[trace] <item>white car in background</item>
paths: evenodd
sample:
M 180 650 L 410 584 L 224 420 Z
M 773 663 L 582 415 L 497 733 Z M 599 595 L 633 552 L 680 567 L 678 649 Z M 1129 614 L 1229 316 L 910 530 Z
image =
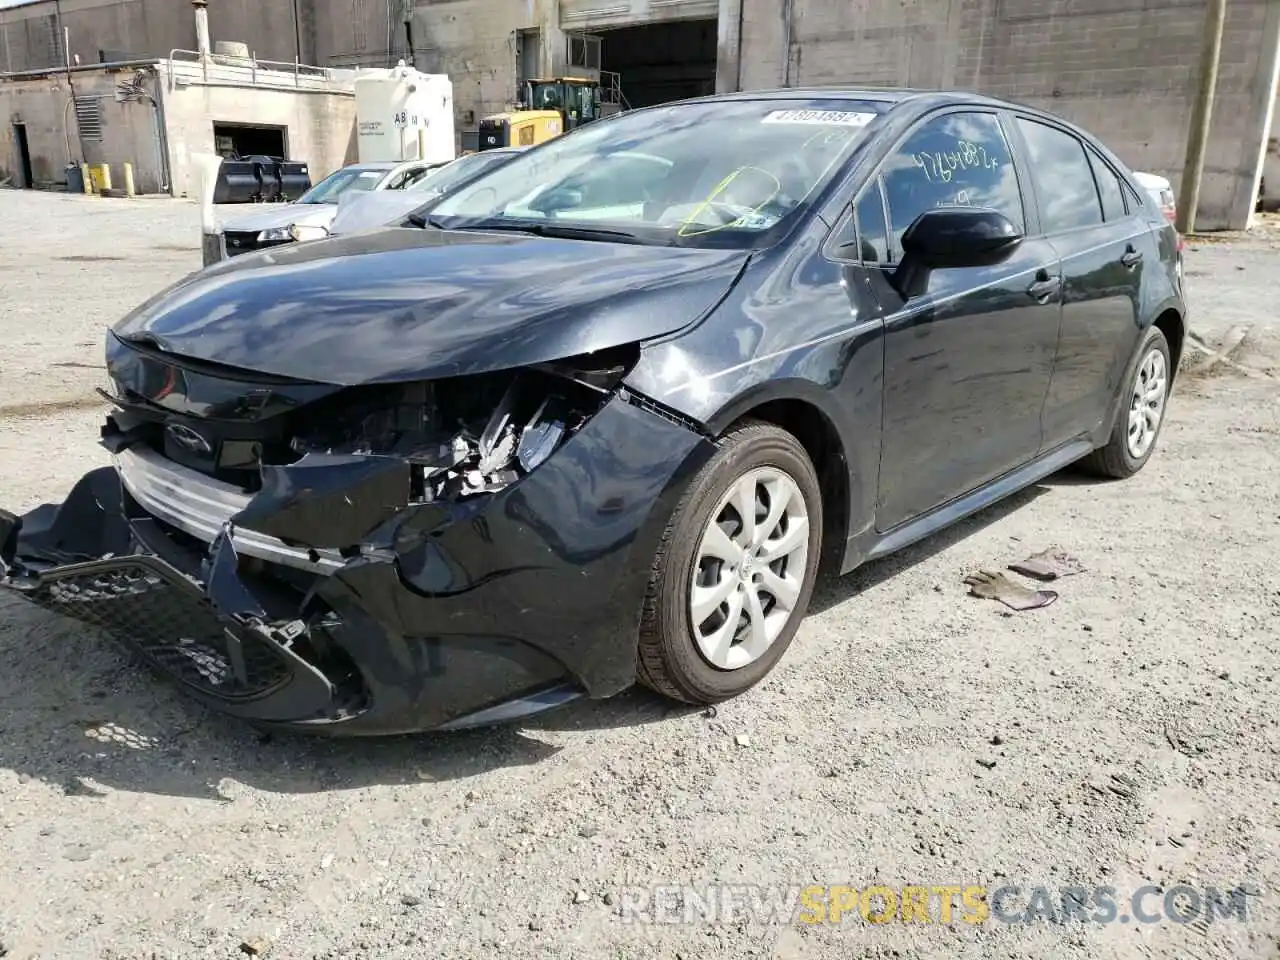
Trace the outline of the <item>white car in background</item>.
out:
M 1167 178 L 1151 173 L 1134 171 L 1135 178 L 1155 202 L 1170 224 L 1175 224 L 1177 216 L 1176 199 L 1171 183 Z M 1177 250 L 1177 270 L 1180 280 L 1183 275 L 1183 258 L 1184 238 L 1179 234 Z
M 355 163 L 341 168 L 312 187 L 293 204 L 261 204 L 251 213 L 229 219 L 221 225 L 220 260 L 326 234 L 338 211 L 340 200 L 346 196 L 390 192 L 400 193 L 447 164 L 416 159 L 411 161 Z M 205 267 L 211 262 L 207 253 Z

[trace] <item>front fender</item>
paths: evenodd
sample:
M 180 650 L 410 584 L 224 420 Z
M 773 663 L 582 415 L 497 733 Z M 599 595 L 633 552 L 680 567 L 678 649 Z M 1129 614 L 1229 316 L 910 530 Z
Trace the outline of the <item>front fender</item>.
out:
M 645 346 L 640 361 L 627 378 L 627 386 L 699 424 L 708 435 L 718 436 L 740 419 L 755 414 L 779 423 L 804 440 L 823 437 L 821 462 L 815 463 L 828 497 L 840 490 L 836 520 L 828 524 L 829 546 L 873 524 L 881 445 L 883 389 L 882 327 L 867 323 L 838 337 L 832 337 L 775 355 L 759 357 L 706 374 L 698 363 L 709 351 L 688 349 L 681 340 Z

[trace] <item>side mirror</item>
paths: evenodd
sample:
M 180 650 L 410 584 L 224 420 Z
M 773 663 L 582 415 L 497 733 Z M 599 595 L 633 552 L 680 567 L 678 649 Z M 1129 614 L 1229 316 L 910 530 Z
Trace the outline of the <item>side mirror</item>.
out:
M 956 207 L 935 209 L 924 212 L 907 228 L 902 237 L 903 258 L 894 275 L 894 284 L 903 296 L 909 298 L 920 295 L 926 289 L 929 273 L 935 269 L 984 267 L 999 263 L 1010 255 L 1023 238 L 1017 227 L 999 211 L 983 208 Z

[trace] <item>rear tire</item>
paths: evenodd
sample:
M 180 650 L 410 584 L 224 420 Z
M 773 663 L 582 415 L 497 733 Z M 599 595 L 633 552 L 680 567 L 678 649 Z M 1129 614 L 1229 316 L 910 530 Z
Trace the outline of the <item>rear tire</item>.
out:
M 1084 459 L 1083 464 L 1089 471 L 1101 476 L 1119 479 L 1130 477 L 1143 467 L 1154 451 L 1164 421 L 1174 373 L 1167 339 L 1161 330 L 1153 326 L 1144 333 L 1135 355 L 1136 360 L 1125 382 L 1115 423 L 1108 442 Z
M 801 443 L 789 433 L 767 422 L 743 421 L 720 439 L 717 452 L 692 480 L 668 524 L 656 556 L 642 611 L 639 641 L 638 678 L 645 686 L 672 699 L 695 704 L 716 703 L 744 693 L 767 675 L 789 647 L 810 600 L 818 568 L 822 533 L 822 497 L 815 469 Z M 742 504 L 755 516 L 746 523 L 737 504 Z

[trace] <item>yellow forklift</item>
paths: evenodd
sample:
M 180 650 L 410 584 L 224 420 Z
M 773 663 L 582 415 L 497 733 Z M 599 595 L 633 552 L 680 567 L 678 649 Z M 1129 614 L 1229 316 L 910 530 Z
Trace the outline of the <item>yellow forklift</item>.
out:
M 517 109 L 483 118 L 479 125 L 478 150 L 511 146 L 532 146 L 549 140 L 563 133 L 617 111 L 614 104 L 602 103 L 600 87 L 595 79 L 581 77 L 565 77 L 553 79 L 535 79 L 526 81 L 523 98 Z

